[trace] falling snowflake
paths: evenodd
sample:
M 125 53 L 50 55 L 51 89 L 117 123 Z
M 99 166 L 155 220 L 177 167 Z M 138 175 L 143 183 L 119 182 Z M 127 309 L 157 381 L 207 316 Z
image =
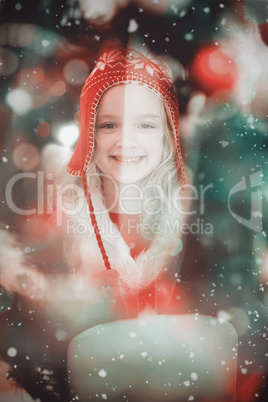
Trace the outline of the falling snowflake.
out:
M 128 33 L 133 33 L 137 31 L 139 26 L 136 20 L 135 19 L 131 19 L 130 18 L 128 27 L 127 29 Z
M 17 354 L 17 349 L 13 347 L 10 347 L 7 351 L 8 356 L 11 357 L 15 357 Z
M 195 381 L 199 380 L 198 379 L 198 374 L 194 372 L 192 372 L 191 375 L 191 379 Z
M 104 378 L 108 375 L 107 374 L 106 370 L 102 369 L 98 372 L 98 375 L 103 378 Z

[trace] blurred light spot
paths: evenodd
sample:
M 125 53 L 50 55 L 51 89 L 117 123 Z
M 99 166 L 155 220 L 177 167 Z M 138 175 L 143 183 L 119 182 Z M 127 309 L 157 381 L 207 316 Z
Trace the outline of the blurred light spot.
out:
M 31 108 L 34 109 L 38 108 L 44 105 L 49 100 L 51 96 L 50 92 L 51 82 L 51 78 L 45 73 L 44 69 L 40 68 L 28 68 L 22 70 L 18 75 L 18 79 L 21 88 L 27 89 L 27 95 L 31 96 L 32 102 Z
M 98 374 L 99 374 L 99 376 L 103 378 L 107 376 L 107 374 L 106 370 L 102 369 L 101 369 Z
M 60 142 L 64 145 L 68 147 L 72 146 L 77 140 L 79 135 L 79 129 L 77 125 L 73 123 L 62 127 L 61 127 L 56 135 Z
M 9 357 L 15 357 L 17 354 L 17 349 L 13 347 L 9 347 L 11 348 L 8 348 L 7 353 Z
M 42 153 L 42 160 L 44 167 L 46 171 L 52 171 L 57 170 L 59 166 L 63 161 L 64 160 L 70 157 L 71 155 L 70 149 L 66 147 L 57 145 L 55 144 L 48 144 L 43 148 Z
M 201 88 L 210 93 L 223 89 L 228 90 L 232 89 L 236 81 L 238 75 L 236 66 L 234 62 L 220 48 L 216 48 L 212 46 L 210 46 L 203 49 L 197 54 L 191 67 L 191 75 L 194 80 L 199 84 Z
M 130 18 L 128 27 L 127 31 L 130 33 L 136 32 L 139 26 L 136 20 L 135 19 L 131 19 Z
M 74 118 L 75 124 L 76 122 L 79 126 L 80 122 L 80 110 L 79 110 L 75 113 Z
M 34 36 L 31 41 L 30 43 L 28 40 L 28 49 L 32 50 L 34 53 L 44 55 L 46 56 L 53 53 L 55 49 L 59 44 L 60 40 L 59 39 L 59 35 L 58 35 L 54 32 L 49 31 L 47 28 L 44 29 L 40 27 L 35 26 L 35 32 Z
M 6 23 L 2 23 L 0 27 L 0 45 L 9 45 L 15 48 L 20 47 L 22 48 L 28 45 L 34 38 L 37 30 L 36 25 L 19 22 L 17 23 L 13 22 L 13 23 L 8 22 Z M 1 5 L 1 0 L 0 3 Z
M 64 74 L 65 79 L 70 83 L 74 85 L 79 85 L 83 83 L 86 79 L 88 75 L 89 71 L 89 68 L 85 61 L 81 59 L 73 59 L 65 64 L 63 72 Z
M 191 119 L 183 117 L 182 117 L 180 121 L 180 134 L 182 138 L 185 138 L 189 136 L 193 133 L 195 128 Z
M 250 77 L 252 80 L 256 80 L 260 77 L 262 70 L 262 65 L 261 61 L 257 58 L 255 54 L 253 55 L 249 52 L 241 52 L 238 57 L 237 59 L 240 64 L 241 62 L 241 67 L 244 69 L 243 74 Z
M 191 33 L 187 33 L 184 35 L 184 39 L 187 41 L 189 41 L 193 40 L 194 37 L 193 33 L 189 32 Z
M 112 20 L 116 13 L 118 7 L 119 1 L 118 3 L 112 0 L 100 1 L 81 1 L 81 8 L 84 18 L 88 20 L 92 24 L 99 26 L 103 26 Z
M 14 112 L 18 113 L 25 114 L 31 109 L 32 105 L 32 97 L 25 90 L 18 88 L 9 92 L 6 97 L 6 101 L 8 105 L 12 108 Z
M 3 155 L 2 160 L 5 164 L 6 163 L 8 162 L 8 158 L 4 156 Z
M 223 148 L 224 148 L 229 145 L 229 142 L 227 141 L 221 140 L 223 141 L 219 141 L 219 142 Z
M 15 5 L 15 9 L 18 11 L 22 9 L 22 5 L 20 3 L 16 3 Z
M 39 163 L 40 159 L 40 156 L 38 151 L 37 148 L 32 145 L 28 143 L 24 143 L 19 145 L 14 149 L 12 156 L 13 163 L 14 163 L 16 167 L 22 170 L 26 171 L 34 169 Z
M 42 46 L 47 47 L 49 46 L 51 42 L 49 40 L 43 39 L 41 42 Z
M 230 321 L 232 319 L 232 315 L 226 311 L 223 310 L 219 310 L 217 316 L 221 319 L 228 321 Z
M 22 85 L 26 86 L 25 85 L 37 84 L 41 83 L 44 79 L 45 75 L 44 70 L 41 68 L 25 68 L 20 71 L 18 75 L 18 79 Z M 36 85 L 32 86 L 36 89 Z
M 207 98 L 205 94 L 201 92 L 198 92 L 193 95 L 188 104 L 188 113 L 193 116 L 198 116 L 201 114 L 205 107 Z
M 67 337 L 67 332 L 64 330 L 57 330 L 55 335 L 57 340 L 60 341 L 65 340 Z
M 38 137 L 43 138 L 47 137 L 50 133 L 50 124 L 47 122 L 43 122 L 39 124 L 38 125 L 36 129 L 36 133 Z
M 12 51 L 8 49 L 3 48 L 1 49 L 0 50 L 0 76 L 8 76 L 12 74 L 16 71 L 17 68 L 19 63 L 16 54 Z
M 192 372 L 191 375 L 191 379 L 195 381 L 199 380 L 198 379 L 198 374 L 196 372 Z
M 52 84 L 50 91 L 52 95 L 57 96 L 62 96 L 66 91 L 66 86 L 65 82 L 61 81 L 56 81 L 56 82 Z

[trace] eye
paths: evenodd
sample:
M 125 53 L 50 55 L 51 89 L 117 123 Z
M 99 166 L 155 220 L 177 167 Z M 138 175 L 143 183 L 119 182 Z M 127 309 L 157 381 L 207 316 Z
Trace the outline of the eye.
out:
M 150 124 L 146 123 L 144 123 L 140 125 L 139 128 L 145 129 L 149 129 L 154 128 L 154 126 Z
M 109 129 L 113 129 L 116 128 L 116 125 L 112 123 L 105 123 L 107 124 L 102 124 L 99 128 Z
M 109 132 L 115 130 L 118 126 L 116 124 L 112 123 L 102 123 L 98 124 L 97 122 L 97 130 L 105 132 Z

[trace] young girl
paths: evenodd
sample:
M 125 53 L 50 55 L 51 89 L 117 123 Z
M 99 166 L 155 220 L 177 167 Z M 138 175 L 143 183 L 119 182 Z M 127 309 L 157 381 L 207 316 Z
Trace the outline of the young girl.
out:
M 67 227 L 74 233 L 69 258 L 78 274 L 89 284 L 96 283 L 100 287 L 108 287 L 103 294 L 106 302 L 111 291 L 110 305 L 114 306 L 115 314 L 105 315 L 106 306 L 101 317 L 95 306 L 87 316 L 88 327 L 72 339 L 68 347 L 67 363 L 71 395 L 81 400 L 92 400 L 107 399 L 113 401 L 163 400 L 176 401 L 203 396 L 212 395 L 210 400 L 231 400 L 228 389 L 233 389 L 234 358 L 233 353 L 236 338 L 231 329 L 219 325 L 213 329 L 209 317 L 183 316 L 177 299 L 182 298 L 184 312 L 187 311 L 187 301 L 177 291 L 172 299 L 171 286 L 177 281 L 178 260 L 175 256 L 181 251 L 180 228 L 182 217 L 179 200 L 180 190 L 184 183 L 184 171 L 178 133 L 178 122 L 179 116 L 177 98 L 166 64 L 160 66 L 135 50 L 123 49 L 114 49 L 103 54 L 85 84 L 81 96 L 81 129 L 78 143 L 67 169 L 69 173 L 82 177 L 83 191 L 69 199 L 72 216 L 67 217 Z M 224 349 L 224 359 L 231 370 L 223 373 L 218 359 L 212 370 L 210 352 L 214 356 L 219 350 Z M 202 385 L 199 381 L 196 389 L 192 376 L 193 366 L 202 378 L 214 373 Z M 118 300 L 113 291 L 116 286 L 123 294 L 122 299 L 127 308 L 122 312 Z M 222 379 L 228 395 L 224 391 L 221 399 L 217 388 L 218 378 Z M 92 325 L 92 315 L 98 316 L 98 325 Z M 85 197 L 88 205 L 89 216 L 84 201 Z M 192 386 L 190 392 L 186 385 Z
M 179 114 L 177 97 L 172 81 L 170 68 L 164 63 L 155 62 L 133 49 L 116 48 L 103 53 L 84 85 L 81 96 L 80 119 L 81 123 L 79 140 L 67 168 L 68 173 L 75 176 L 80 176 L 84 194 L 79 190 L 65 198 L 69 213 L 65 220 L 70 242 L 66 249 L 68 259 L 77 274 L 83 278 L 83 282 L 96 283 L 100 286 L 120 286 L 124 289 L 141 290 L 156 282 L 161 275 L 168 270 L 173 274 L 177 267 L 170 268 L 171 256 L 177 255 L 182 249 L 179 230 L 181 219 L 181 213 L 179 199 L 180 189 L 184 184 L 184 171 L 178 131 Z

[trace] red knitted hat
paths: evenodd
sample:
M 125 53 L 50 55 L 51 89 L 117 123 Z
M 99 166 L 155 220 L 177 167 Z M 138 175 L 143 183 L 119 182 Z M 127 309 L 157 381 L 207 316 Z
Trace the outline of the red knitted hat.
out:
M 103 94 L 108 88 L 121 83 L 132 83 L 142 85 L 151 90 L 159 96 L 163 102 L 169 123 L 172 142 L 176 144 L 175 161 L 179 172 L 181 187 L 183 187 L 185 180 L 184 167 L 181 152 L 178 129 L 179 115 L 179 109 L 176 91 L 173 85 L 172 80 L 171 71 L 166 63 L 157 64 L 136 50 L 127 48 L 114 48 L 106 51 L 102 54 L 93 70 L 87 79 L 82 90 L 80 101 L 80 134 L 79 139 L 71 159 L 67 167 L 67 172 L 72 175 L 81 176 L 86 172 L 92 157 L 94 146 L 94 133 L 96 110 L 98 104 Z

